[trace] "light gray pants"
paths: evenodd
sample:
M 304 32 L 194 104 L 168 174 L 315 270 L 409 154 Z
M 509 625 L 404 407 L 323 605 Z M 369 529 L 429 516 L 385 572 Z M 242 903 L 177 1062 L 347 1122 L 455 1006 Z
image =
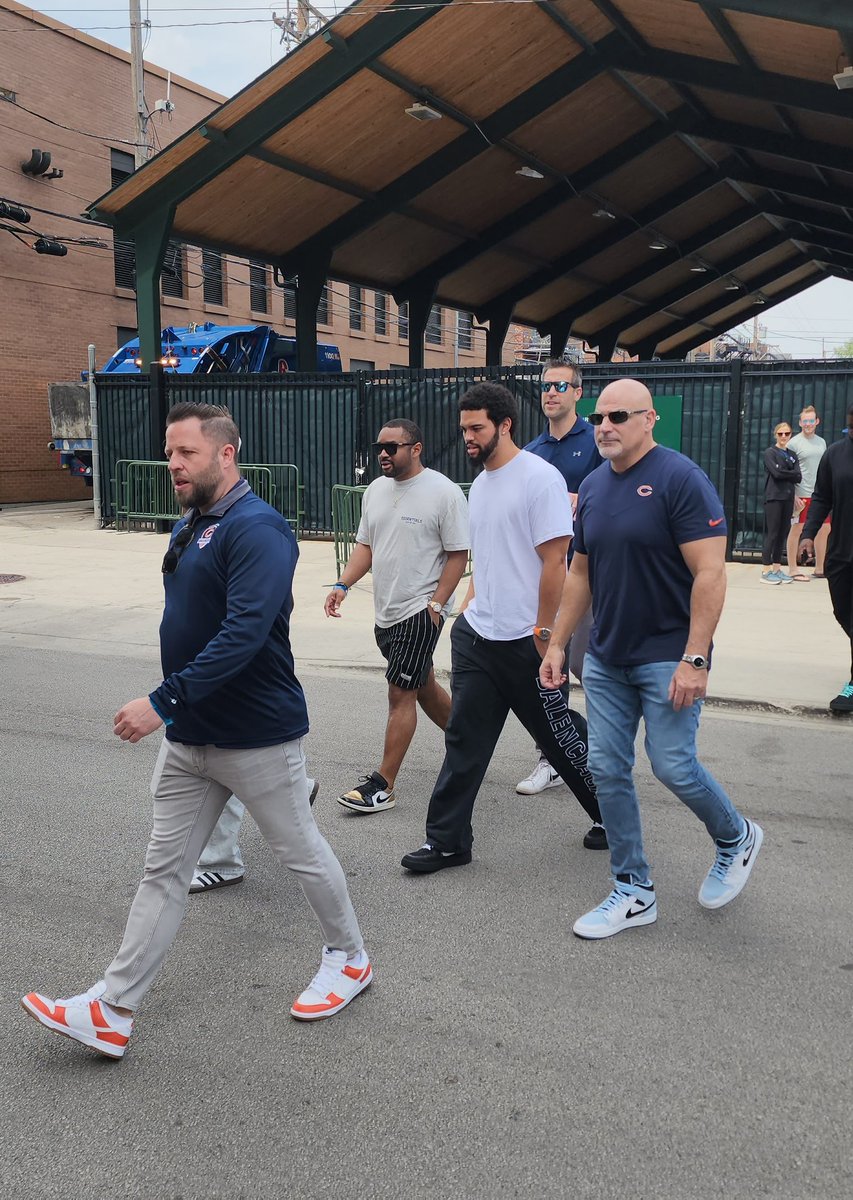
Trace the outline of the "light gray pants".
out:
M 316 826 L 309 803 L 302 739 L 260 749 L 226 750 L 211 746 L 188 746 L 164 740 L 153 775 L 154 819 L 142 881 L 133 901 L 120 950 L 106 972 L 105 1002 L 135 1010 L 152 984 L 184 916 L 193 869 L 231 793 L 240 795 L 277 859 L 296 874 L 321 927 L 326 946 L 354 955 L 364 946 L 339 862 Z
M 242 876 L 244 872 L 244 865 L 239 842 L 239 834 L 246 806 L 233 794 L 228 800 L 210 837 L 199 858 L 197 866 L 197 871 L 216 871 L 226 879 L 232 879 Z

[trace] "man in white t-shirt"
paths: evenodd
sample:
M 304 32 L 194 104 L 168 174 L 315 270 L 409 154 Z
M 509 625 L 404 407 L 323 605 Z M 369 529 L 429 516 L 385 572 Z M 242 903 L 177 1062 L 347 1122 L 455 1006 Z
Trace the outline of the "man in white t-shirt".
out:
M 374 813 L 394 807 L 396 778 L 415 732 L 418 706 L 444 731 L 450 712 L 450 696 L 436 681 L 432 664 L 434 651 L 467 560 L 469 541 L 467 501 L 458 485 L 422 464 L 423 436 L 415 422 L 395 418 L 383 427 L 374 446 L 383 476 L 370 483 L 363 497 L 361 518 L 352 556 L 324 602 L 327 616 L 341 617 L 340 608 L 350 588 L 372 569 L 376 642 L 387 664 L 389 710 L 382 757 L 377 769 L 360 778 L 359 783 L 339 797 L 339 803 L 355 812 Z
M 790 439 L 787 448 L 797 456 L 801 472 L 801 482 L 795 486 L 795 509 L 787 544 L 787 556 L 788 570 L 796 581 L 807 581 L 809 576 L 797 570 L 799 542 L 806 520 L 815 486 L 818 467 L 827 447 L 824 439 L 817 434 L 817 428 L 820 422 L 814 407 L 809 405 L 801 411 L 799 418 L 800 433 Z M 824 566 L 831 521 L 828 517 L 815 539 L 815 563 L 814 578 L 825 579 Z
M 602 824 L 594 784 L 586 764 L 587 742 L 585 719 L 569 709 L 564 695 L 541 687 L 538 668 L 547 648 L 566 572 L 566 556 L 573 529 L 572 513 L 564 479 L 552 465 L 514 445 L 513 430 L 519 415 L 513 394 L 497 383 L 480 383 L 471 388 L 460 400 L 460 423 L 469 460 L 486 468 L 470 487 L 469 504 L 474 571 L 462 615 L 457 618 L 451 634 L 452 670 L 452 706 L 445 734 L 446 756 L 430 800 L 424 845 L 403 857 L 402 866 L 416 873 L 429 873 L 470 862 L 473 837 L 471 821 L 474 803 L 508 713 L 513 711 L 564 779 L 597 828 Z

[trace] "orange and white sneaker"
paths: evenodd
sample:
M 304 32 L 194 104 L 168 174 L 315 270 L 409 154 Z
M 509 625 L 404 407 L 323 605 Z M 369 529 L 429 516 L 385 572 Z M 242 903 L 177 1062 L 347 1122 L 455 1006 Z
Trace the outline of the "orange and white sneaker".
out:
M 326 1018 L 340 1011 L 371 983 L 373 976 L 371 965 L 364 950 L 356 961 L 359 965 L 349 964 L 345 950 L 333 950 L 324 946 L 320 968 L 305 991 L 295 1001 L 290 1011 L 291 1015 L 298 1020 L 308 1021 Z
M 119 1014 L 100 1000 L 105 990 L 105 981 L 100 981 L 86 992 L 70 998 L 53 1000 L 34 992 L 22 997 L 21 1004 L 23 1009 L 48 1029 L 73 1039 L 111 1058 L 121 1059 L 126 1051 L 134 1019 Z

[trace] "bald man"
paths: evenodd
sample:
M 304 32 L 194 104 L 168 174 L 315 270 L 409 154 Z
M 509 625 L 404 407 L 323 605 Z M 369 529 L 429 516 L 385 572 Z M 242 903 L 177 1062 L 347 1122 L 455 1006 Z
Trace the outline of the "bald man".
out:
M 638 380 L 622 379 L 604 388 L 590 417 L 603 465 L 584 480 L 579 489 L 573 560 L 563 590 L 559 613 L 539 674 L 544 687 L 556 690 L 564 681 L 565 645 L 591 603 L 593 620 L 583 677 L 589 732 L 588 764 L 594 779 L 610 849 L 613 889 L 601 904 L 577 920 L 572 929 L 579 938 L 600 939 L 657 920 L 656 895 L 643 847 L 639 805 L 633 778 L 635 740 L 641 716 L 645 726 L 645 746 L 655 776 L 701 819 L 715 843 L 715 860 L 699 890 L 699 904 L 710 909 L 722 908 L 744 888 L 763 840 L 761 827 L 739 815 L 724 790 L 697 760 L 696 737 L 702 701 L 706 693 L 712 639 L 724 603 L 726 526 L 722 504 L 708 477 L 688 458 L 654 442 L 656 416 L 650 391 Z

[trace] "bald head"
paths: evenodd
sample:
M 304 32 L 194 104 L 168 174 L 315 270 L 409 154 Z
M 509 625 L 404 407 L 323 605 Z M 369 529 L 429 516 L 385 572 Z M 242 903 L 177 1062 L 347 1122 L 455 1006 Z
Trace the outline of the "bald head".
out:
M 596 444 L 602 457 L 608 459 L 616 472 L 626 471 L 653 448 L 656 417 L 653 407 L 653 398 L 648 388 L 637 379 L 623 378 L 608 384 L 598 396 L 595 412 L 603 418 L 595 427 Z

